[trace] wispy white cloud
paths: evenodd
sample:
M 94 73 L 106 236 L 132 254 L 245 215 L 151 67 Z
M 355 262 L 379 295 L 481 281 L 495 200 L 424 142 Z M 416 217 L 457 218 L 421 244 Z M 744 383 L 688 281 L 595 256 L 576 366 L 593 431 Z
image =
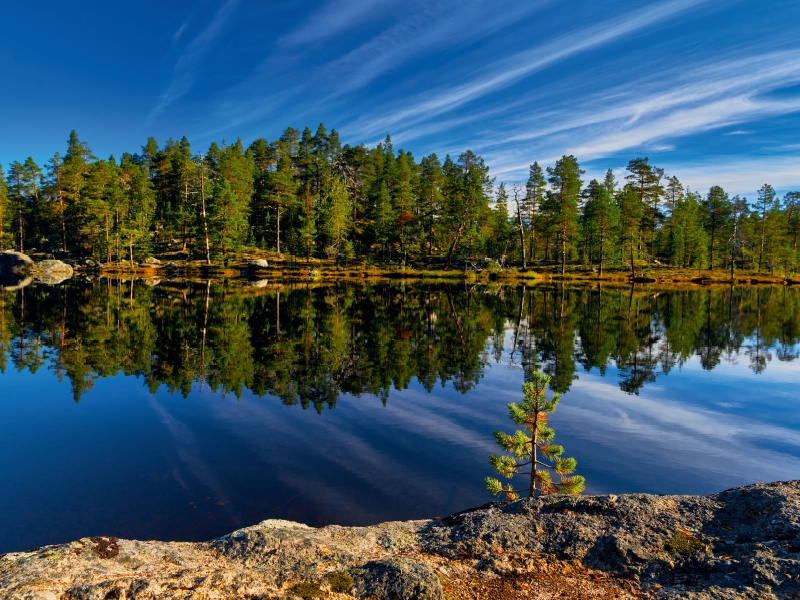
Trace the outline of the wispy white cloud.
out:
M 318 44 L 337 34 L 352 28 L 375 14 L 380 9 L 389 4 L 391 0 L 361 0 L 354 2 L 339 0 L 330 0 L 322 9 L 311 15 L 303 25 L 285 36 L 278 41 L 280 46 L 293 47 L 305 44 Z
M 534 158 L 547 164 L 563 153 L 575 154 L 584 162 L 612 155 L 628 149 L 646 149 L 653 152 L 666 152 L 675 147 L 675 140 L 717 128 L 800 111 L 800 96 L 774 96 L 773 92 L 800 82 L 800 50 L 756 54 L 735 60 L 727 58 L 691 69 L 679 67 L 648 79 L 640 79 L 596 94 L 580 95 L 580 100 L 529 113 L 521 123 L 519 118 L 512 128 L 479 139 L 476 145 L 483 150 L 493 166 L 493 172 L 512 180 L 526 177 L 528 165 Z M 741 190 L 751 189 L 738 179 L 727 182 Z M 533 141 L 538 154 L 531 157 L 529 145 Z
M 615 18 L 566 35 L 492 63 L 481 69 L 480 74 L 468 82 L 438 93 L 424 93 L 404 109 L 392 111 L 382 117 L 361 119 L 350 126 L 355 135 L 367 135 L 377 130 L 385 130 L 399 123 L 406 123 L 429 119 L 458 108 L 468 103 L 513 85 L 522 79 L 566 59 L 658 23 L 688 9 L 697 7 L 703 1 L 681 0 L 668 1 L 634 12 L 625 19 Z
M 191 90 L 196 78 L 196 69 L 200 60 L 221 32 L 240 0 L 226 0 L 216 13 L 207 26 L 193 39 L 186 46 L 176 62 L 173 71 L 170 83 L 154 108 L 149 112 L 144 121 L 144 125 L 149 125 L 175 101 Z M 188 24 L 184 23 L 174 36 L 175 40 L 179 39 Z
M 209 135 L 231 127 L 262 121 L 282 107 L 289 106 L 296 116 L 302 116 L 303 106 L 312 111 L 322 106 L 329 107 L 345 98 L 356 95 L 380 77 L 420 56 L 434 56 L 437 51 L 473 44 L 519 22 L 549 4 L 552 0 L 542 0 L 526 3 L 505 3 L 501 0 L 502 10 L 496 10 L 498 0 L 481 0 L 461 6 L 456 11 L 449 2 L 430 2 L 410 1 L 395 16 L 382 0 L 375 0 L 362 6 L 341 7 L 340 2 L 331 2 L 314 15 L 299 29 L 287 35 L 267 57 L 256 67 L 251 75 L 226 94 L 227 99 L 218 106 L 214 115 L 220 125 L 204 133 Z M 361 21 L 378 14 L 388 21 L 385 27 L 349 49 L 311 67 L 304 64 L 308 54 L 319 53 L 318 42 L 356 27 Z M 290 66 L 305 71 L 304 76 L 292 84 L 276 89 L 274 82 L 289 70 Z M 268 94 L 271 102 L 264 102 L 260 94 Z M 350 135 L 359 135 L 353 126 L 349 126 Z M 338 17 L 328 22 L 328 16 L 335 13 Z

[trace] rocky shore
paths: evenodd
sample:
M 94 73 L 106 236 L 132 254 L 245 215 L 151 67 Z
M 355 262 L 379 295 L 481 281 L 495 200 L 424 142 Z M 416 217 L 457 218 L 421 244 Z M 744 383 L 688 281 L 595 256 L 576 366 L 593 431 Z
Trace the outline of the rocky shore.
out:
M 27 286 L 35 280 L 39 283 L 50 285 L 56 285 L 71 278 L 73 274 L 73 268 L 68 264 L 59 260 L 48 259 L 37 262 L 33 261 L 28 255 L 21 253 L 7 250 L 0 253 L 0 287 L 10 290 L 17 289 Z
M 493 503 L 441 519 L 386 523 L 364 528 L 332 526 L 317 529 L 287 521 L 269 520 L 204 543 L 147 542 L 98 537 L 0 556 L 0 597 L 16 600 L 187 599 L 352 598 L 444 600 L 455 598 L 513 599 L 578 598 L 800 599 L 800 480 L 747 486 L 707 496 L 660 496 L 639 494 L 543 498 Z

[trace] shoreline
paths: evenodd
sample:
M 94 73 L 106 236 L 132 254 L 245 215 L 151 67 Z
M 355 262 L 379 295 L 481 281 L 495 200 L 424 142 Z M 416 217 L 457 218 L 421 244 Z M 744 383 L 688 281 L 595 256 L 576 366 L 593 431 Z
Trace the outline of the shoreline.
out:
M 619 286 L 654 285 L 687 287 L 732 286 L 792 286 L 800 284 L 800 277 L 791 277 L 739 270 L 732 279 L 729 271 L 715 270 L 681 269 L 651 264 L 637 265 L 635 277 L 629 267 L 605 268 L 601 276 L 597 267 L 571 264 L 563 275 L 558 265 L 540 265 L 526 269 L 513 267 L 501 268 L 488 259 L 478 265 L 469 262 L 470 268 L 452 268 L 445 270 L 429 264 L 402 266 L 388 265 L 376 266 L 357 261 L 343 264 L 315 259 L 307 261 L 246 254 L 231 262 L 206 264 L 203 260 L 183 260 L 173 255 L 150 257 L 137 264 L 125 261 L 100 263 L 90 260 L 53 260 L 52 255 L 34 252 L 29 255 L 5 251 L 8 273 L 0 263 L 0 284 L 6 283 L 6 288 L 24 287 L 35 279 L 41 283 L 56 285 L 78 275 L 103 276 L 124 279 L 129 277 L 149 279 L 155 278 L 238 279 L 244 281 L 330 281 L 353 280 L 376 281 L 437 281 L 515 284 L 519 285 L 547 283 L 593 284 Z
M 364 266 L 336 266 L 320 262 L 300 265 L 271 262 L 269 267 L 254 268 L 246 262 L 207 265 L 194 262 L 176 262 L 173 269 L 158 264 L 146 266 L 117 265 L 94 267 L 74 266 L 76 274 L 99 274 L 123 277 L 132 275 L 144 277 L 163 276 L 182 276 L 208 278 L 295 280 L 447 280 L 457 282 L 489 282 L 527 284 L 550 283 L 603 284 L 625 286 L 635 285 L 724 286 L 789 286 L 800 285 L 800 278 L 787 278 L 747 272 L 738 272 L 732 281 L 729 273 L 717 271 L 699 271 L 692 269 L 653 268 L 631 277 L 630 272 L 620 268 L 604 270 L 602 278 L 589 267 L 572 267 L 564 276 L 552 267 L 532 268 L 522 271 L 509 269 L 500 271 L 464 271 L 460 269 L 441 270 L 421 268 L 380 268 Z
M 683 598 L 701 600 L 740 598 L 800 598 L 800 481 L 755 484 L 705 496 L 662 496 L 643 494 L 568 497 L 560 496 L 495 502 L 441 519 L 384 523 L 370 527 L 312 526 L 272 519 L 202 543 L 134 541 L 101 536 L 0 556 L 0 595 L 11 600 L 56 599 L 61 600 L 187 598 L 379 598 L 447 600 L 458 598 Z

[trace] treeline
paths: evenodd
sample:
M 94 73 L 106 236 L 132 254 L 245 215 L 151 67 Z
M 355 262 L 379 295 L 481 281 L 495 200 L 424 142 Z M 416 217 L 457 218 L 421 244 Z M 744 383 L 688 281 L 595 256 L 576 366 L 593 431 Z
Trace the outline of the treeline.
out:
M 447 285 L 408 286 L 400 284 L 314 286 L 302 283 L 249 294 L 227 288 L 224 284 L 182 284 L 171 287 L 97 279 L 63 286 L 31 286 L 15 291 L 0 291 L 0 370 L 48 370 L 70 382 L 75 401 L 91 390 L 97 378 L 123 374 L 139 376 L 153 393 L 162 386 L 186 396 L 199 386 L 240 397 L 247 388 L 258 396 L 273 395 L 286 404 L 321 409 L 335 406 L 339 394 L 372 394 L 386 401 L 392 388 L 405 389 L 416 379 L 426 390 L 448 383 L 463 394 L 478 385 L 489 363 L 507 359 L 527 374 L 540 369 L 551 375 L 553 390 L 567 392 L 580 370 L 615 368 L 621 389 L 632 394 L 694 357 L 709 371 L 724 361 L 748 363 L 753 372 L 761 373 L 771 360 L 797 360 L 800 340 L 800 291 L 793 288 L 744 287 L 654 294 L 645 290 L 548 287 L 479 287 L 470 291 Z
M 337 132 L 320 125 L 315 133 L 288 128 L 277 141 L 258 139 L 246 148 L 240 139 L 231 145 L 214 143 L 203 153 L 192 152 L 188 139 L 170 140 L 162 147 L 150 137 L 139 153 L 99 160 L 73 130 L 63 157 L 57 152 L 43 168 L 31 158 L 11 163 L 0 179 L 0 249 L 15 247 L 110 261 L 134 260 L 153 253 L 180 251 L 189 259 L 226 259 L 252 246 L 305 258 L 361 258 L 371 262 L 438 260 L 444 263 L 486 257 L 521 266 L 570 263 L 629 266 L 634 270 L 644 262 L 686 268 L 739 268 L 788 274 L 796 270 L 800 261 L 800 192 L 788 192 L 781 200 L 769 184 L 762 185 L 754 202 L 730 196 L 717 185 L 704 194 L 690 190 L 643 157 L 631 160 L 619 181 L 610 169 L 603 180 L 586 182 L 576 157 L 564 156 L 546 169 L 534 162 L 526 184 L 497 185 L 483 159 L 468 150 L 457 157 L 431 155 L 417 161 L 410 152 L 395 151 L 389 138 L 374 147 L 342 145 Z

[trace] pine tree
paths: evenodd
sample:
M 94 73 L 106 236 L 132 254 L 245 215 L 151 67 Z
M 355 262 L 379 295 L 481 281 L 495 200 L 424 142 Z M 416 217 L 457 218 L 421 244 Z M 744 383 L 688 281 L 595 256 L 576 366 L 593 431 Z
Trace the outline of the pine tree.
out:
M 3 171 L 2 165 L 0 165 L 0 253 L 6 249 L 6 241 L 7 229 L 11 220 L 9 203 L 5 177 Z
M 48 173 L 48 179 L 46 183 L 51 202 L 57 214 L 57 218 L 59 225 L 59 231 L 60 249 L 65 254 L 67 250 L 66 215 L 66 209 L 63 173 L 63 162 L 60 155 L 57 151 L 51 160 L 49 160 L 47 165 Z
M 579 177 L 585 172 L 580 169 L 577 159 L 573 156 L 564 156 L 557 161 L 555 167 L 548 167 L 547 171 L 549 175 L 548 181 L 552 189 L 547 196 L 547 210 L 551 216 L 551 221 L 559 239 L 561 247 L 561 272 L 564 276 L 567 257 L 567 249 L 571 246 L 574 236 L 578 229 L 578 218 L 579 214 L 578 201 L 583 181 Z
M 617 183 L 612 169 L 608 169 L 605 176 L 604 180 L 603 185 L 611 198 L 613 198 L 617 191 L 616 187 Z
M 16 241 L 16 246 L 19 252 L 24 253 L 25 226 L 27 214 L 27 202 L 25 186 L 25 173 L 23 165 L 17 161 L 10 163 L 7 179 L 7 195 L 11 205 L 13 208 L 15 225 L 13 229 L 15 233 Z
M 764 184 L 758 191 L 758 198 L 754 206 L 756 212 L 758 216 L 760 232 L 758 259 L 758 272 L 762 271 L 763 260 L 767 236 L 773 234 L 773 213 L 777 208 L 776 194 L 773 187 L 768 184 Z
M 614 202 L 605 185 L 601 185 L 597 180 L 592 180 L 586 191 L 587 198 L 584 208 L 584 217 L 585 235 L 590 252 L 597 256 L 599 264 L 599 275 L 602 276 L 606 255 L 618 236 L 619 218 L 619 208 Z
M 703 212 L 699 195 L 689 191 L 682 200 L 678 200 L 672 211 L 668 222 L 669 248 L 669 259 L 671 264 L 684 268 L 692 266 L 702 268 L 708 255 L 708 238 L 703 226 Z
M 529 255 L 531 263 L 535 262 L 535 249 L 536 241 L 538 212 L 544 203 L 545 187 L 545 182 L 544 171 L 538 164 L 538 162 L 534 162 L 529 169 L 529 176 L 526 186 L 526 194 L 522 202 L 522 219 L 528 223 L 529 237 Z
M 710 239 L 709 246 L 710 256 L 709 269 L 713 269 L 715 265 L 715 252 L 718 246 L 726 247 L 727 234 L 732 207 L 727 193 L 719 186 L 712 186 L 702 204 L 704 225 Z M 717 256 L 724 253 L 720 250 Z
M 617 195 L 617 202 L 620 212 L 620 247 L 623 248 L 627 244 L 629 248 L 630 264 L 633 278 L 636 278 L 635 261 L 635 254 L 639 237 L 643 211 L 643 205 L 637 190 L 627 184 Z
M 352 208 L 350 204 L 351 200 L 344 183 L 340 178 L 334 178 L 331 183 L 330 190 L 322 206 L 322 227 L 327 238 L 326 254 L 331 258 L 335 258 L 337 262 L 347 236 L 351 223 Z
M 155 196 L 147 168 L 128 160 L 122 164 L 120 170 L 120 178 L 124 192 L 123 217 L 120 224 L 120 234 L 126 245 L 130 261 L 133 266 L 136 254 L 140 255 L 149 253 L 150 249 L 148 241 L 155 204 Z
M 42 236 L 41 231 L 45 224 L 46 220 L 46 211 L 43 209 L 41 193 L 42 183 L 42 170 L 30 155 L 25 161 L 23 165 L 25 185 L 28 198 L 28 236 L 38 244 Z
M 505 255 L 512 233 L 511 225 L 509 221 L 508 204 L 509 197 L 504 184 L 502 182 L 497 191 L 495 198 L 495 204 L 493 213 L 492 234 L 487 244 L 490 256 L 502 260 Z M 512 188 L 517 196 L 522 189 L 517 183 Z
M 791 191 L 784 196 L 783 209 L 786 217 L 787 227 L 787 234 L 790 245 L 793 252 L 798 252 L 798 238 L 800 235 L 800 192 L 796 191 Z
M 435 240 L 435 227 L 437 219 L 441 217 L 443 198 L 442 194 L 443 176 L 442 166 L 436 154 L 432 154 L 422 159 L 420 164 L 421 170 L 418 195 L 421 209 L 421 219 L 424 223 L 425 233 L 425 240 L 427 244 L 426 253 L 432 254 Z
M 664 175 L 664 170 L 653 166 L 649 164 L 649 159 L 647 157 L 630 160 L 627 169 L 630 173 L 626 178 L 629 182 L 629 186 L 636 190 L 641 206 L 642 217 L 641 222 L 642 228 L 650 230 L 650 253 L 652 258 L 654 252 L 656 228 L 663 217 L 659 209 L 660 199 L 664 192 L 660 182 Z
M 737 195 L 732 200 L 732 209 L 731 214 L 733 229 L 730 241 L 730 249 L 731 253 L 730 260 L 730 264 L 731 280 L 734 281 L 735 277 L 736 253 L 738 247 L 741 253 L 744 228 L 742 222 L 749 214 L 749 210 L 746 198 L 741 198 Z
M 508 405 L 510 418 L 520 427 L 513 436 L 496 430 L 494 435 L 497 443 L 510 456 L 490 455 L 489 463 L 501 476 L 510 479 L 518 475 L 527 475 L 528 487 L 516 488 L 510 483 L 505 486 L 497 479 L 489 477 L 485 479 L 487 490 L 494 495 L 505 494 L 507 499 L 512 500 L 519 498 L 519 494 L 526 492 L 529 497 L 553 494 L 580 494 L 585 488 L 585 477 L 572 475 L 577 465 L 575 458 L 562 458 L 564 447 L 552 443 L 555 436 L 554 430 L 548 426 L 548 416 L 554 412 L 562 396 L 557 392 L 551 399 L 547 398 L 546 391 L 551 378 L 540 371 L 533 371 L 530 382 L 522 384 L 524 399 L 520 404 L 512 403 Z M 560 482 L 554 482 L 551 471 L 560 477 Z M 527 466 L 530 471 L 520 471 Z

